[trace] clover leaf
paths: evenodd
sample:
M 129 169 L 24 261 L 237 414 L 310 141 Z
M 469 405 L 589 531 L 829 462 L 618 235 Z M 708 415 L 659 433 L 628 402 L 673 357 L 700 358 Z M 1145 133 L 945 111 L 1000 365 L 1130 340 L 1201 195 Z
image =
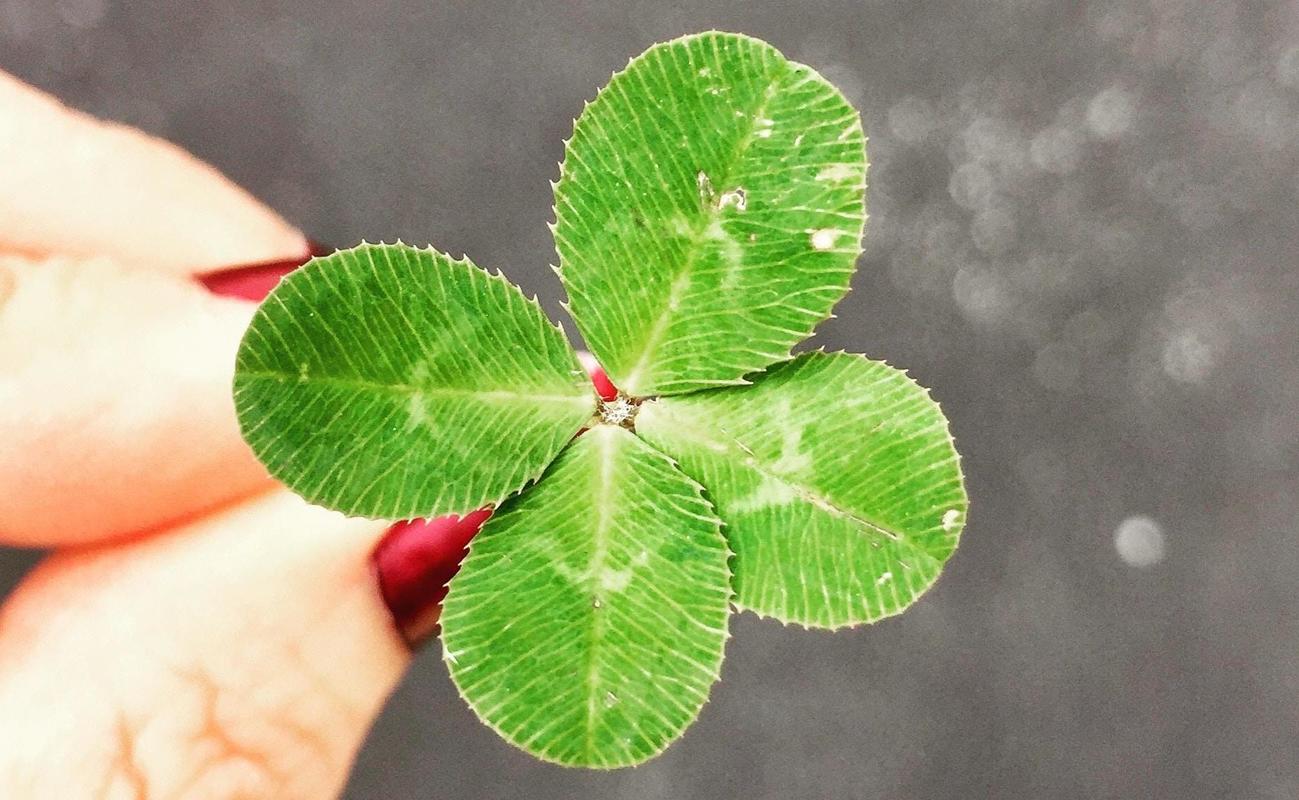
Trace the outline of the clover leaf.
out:
M 696 718 L 718 676 L 732 607 L 811 627 L 836 628 L 900 613 L 932 584 L 956 545 L 967 507 L 960 465 L 944 416 L 925 391 L 899 370 L 851 353 L 791 353 L 848 289 L 865 221 L 865 141 L 858 114 L 824 78 L 753 37 L 711 31 L 656 45 L 619 71 L 576 121 L 555 190 L 555 240 L 571 313 L 583 338 L 621 392 L 610 402 L 596 396 L 563 333 L 507 280 L 427 248 L 366 244 L 317 259 L 282 281 L 255 313 L 238 354 L 234 396 L 244 436 L 271 473 L 308 500 L 354 515 L 400 519 L 495 508 L 450 587 L 442 618 L 443 649 L 451 676 L 473 710 L 508 741 L 547 761 L 602 769 L 637 764 L 664 750 Z

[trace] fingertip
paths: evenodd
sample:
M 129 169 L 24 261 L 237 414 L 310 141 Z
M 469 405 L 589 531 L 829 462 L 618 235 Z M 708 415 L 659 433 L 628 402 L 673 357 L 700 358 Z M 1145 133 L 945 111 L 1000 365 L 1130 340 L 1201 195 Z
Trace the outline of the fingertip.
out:
M 382 523 L 344 518 L 279 490 L 188 525 L 123 544 L 65 551 L 51 558 L 0 607 L 0 719 L 0 789 L 1 797 L 75 797 L 104 795 L 91 784 L 127 764 L 148 783 L 150 797 L 335 797 L 361 742 L 411 657 L 389 622 L 368 557 L 384 530 Z
M 6 223 L 0 231 L 0 250 L 39 256 L 110 256 L 123 263 L 179 274 L 192 274 L 228 265 L 299 257 L 309 249 L 304 236 L 275 212 L 213 168 L 172 143 L 121 124 L 100 120 L 64 105 L 60 100 L 0 71 L 0 219 Z
M 189 280 L 152 271 L 126 269 L 108 259 L 47 258 L 39 261 L 0 257 L 0 282 L 9 287 L 0 318 L 0 435 L 7 456 L 0 459 L 0 541 L 31 546 L 65 546 L 136 535 L 195 515 L 269 487 L 271 481 L 240 436 L 230 389 L 236 348 L 252 314 L 251 304 L 212 296 Z

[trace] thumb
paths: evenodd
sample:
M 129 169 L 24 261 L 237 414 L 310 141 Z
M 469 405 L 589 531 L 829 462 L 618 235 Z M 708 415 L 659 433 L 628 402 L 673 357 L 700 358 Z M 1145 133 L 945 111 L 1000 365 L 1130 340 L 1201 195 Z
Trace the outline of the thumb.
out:
M 234 797 L 323 798 L 337 795 L 365 733 L 408 662 L 409 653 L 382 601 L 370 557 L 386 523 L 352 519 L 309 505 L 286 492 L 276 491 L 174 531 L 116 546 L 67 551 L 49 559 L 30 576 L 0 612 L 0 797 Z

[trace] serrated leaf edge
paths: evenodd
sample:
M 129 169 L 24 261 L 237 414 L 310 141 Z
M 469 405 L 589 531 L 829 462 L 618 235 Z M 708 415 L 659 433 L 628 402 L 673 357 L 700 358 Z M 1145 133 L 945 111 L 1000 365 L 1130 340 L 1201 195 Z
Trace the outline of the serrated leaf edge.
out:
M 787 627 L 796 627 L 812 631 L 837 631 L 865 626 L 899 615 L 911 608 L 936 585 L 951 560 L 959 550 L 959 542 L 969 518 L 969 498 L 961 455 L 951 431 L 950 420 L 943 412 L 940 403 L 932 397 L 931 390 L 916 380 L 908 370 L 896 366 L 883 359 L 878 359 L 840 349 L 831 351 L 820 347 L 795 355 L 792 360 L 804 358 L 808 361 L 823 358 L 833 359 L 850 358 L 884 366 L 902 375 L 938 413 L 944 422 L 943 430 L 945 439 L 954 455 L 954 461 L 959 479 L 961 514 L 958 522 L 949 533 L 952 541 L 952 549 L 949 555 L 941 560 L 925 553 L 936 565 L 934 576 L 927 586 L 908 603 L 888 612 L 874 616 L 829 624 L 819 624 L 766 613 L 741 603 L 733 587 L 731 605 L 736 613 L 750 612 L 762 620 L 773 620 Z M 750 375 L 756 377 L 764 374 L 774 367 L 783 365 L 787 368 L 802 369 L 787 362 L 772 365 Z M 675 458 L 655 445 L 650 445 L 675 462 Z M 722 525 L 724 534 L 728 523 L 723 518 Z M 848 517 L 861 522 L 855 515 L 844 513 Z M 882 528 L 871 523 L 870 528 Z M 725 436 L 733 438 L 723 430 Z
M 530 297 L 500 271 L 478 266 L 463 254 L 458 258 L 435 248 L 430 243 L 422 247 L 408 244 L 398 238 L 393 242 L 361 240 L 357 245 L 347 248 L 335 248 L 333 252 L 324 256 L 315 256 L 297 270 L 282 277 L 263 303 L 270 299 L 281 286 L 314 265 L 319 269 L 318 262 L 336 254 L 396 246 L 429 253 L 471 274 L 481 273 L 481 280 L 494 281 L 517 294 L 525 304 L 532 306 L 549 327 L 558 332 L 567 344 L 573 368 L 571 372 L 583 381 L 589 381 L 569 338 L 561 324 L 550 319 L 534 295 Z M 539 479 L 569 443 L 556 450 L 555 456 L 531 473 L 525 473 L 523 481 L 516 488 L 488 497 L 483 502 L 427 510 L 415 509 L 398 517 L 383 517 L 362 513 L 324 501 L 316 494 L 291 489 L 309 503 L 340 512 L 351 518 L 375 520 L 400 520 L 426 518 L 447 515 L 461 516 L 483 508 L 495 507 L 505 500 L 525 490 Z M 237 368 L 232 381 L 232 393 L 241 434 L 245 440 L 241 399 L 240 372 Z M 595 414 L 598 398 L 592 386 L 589 393 L 590 413 Z M 268 468 L 259 456 L 258 461 L 272 479 L 284 484 L 283 479 Z M 251 324 L 241 338 L 240 347 L 251 329 Z M 574 432 L 574 438 L 582 430 L 580 425 Z
M 571 291 L 563 273 L 562 261 L 555 235 L 558 219 L 556 196 L 566 177 L 565 167 L 569 144 L 573 137 L 576 124 L 594 101 L 599 99 L 608 89 L 613 79 L 626 72 L 653 51 L 695 39 L 711 37 L 734 37 L 775 51 L 793 69 L 803 68 L 809 70 L 812 80 L 819 80 L 832 89 L 854 113 L 855 128 L 861 135 L 863 172 L 869 173 L 868 137 L 859 110 L 843 96 L 842 92 L 812 66 L 788 58 L 767 41 L 746 34 L 715 29 L 688 34 L 657 43 L 639 54 L 630 58 L 624 68 L 612 72 L 609 80 L 596 93 L 594 99 L 583 101 L 581 113 L 571 121 L 570 134 L 561 141 L 566 158 L 558 162 L 559 178 L 548 181 L 552 190 L 551 219 L 546 224 L 552 236 L 559 264 L 551 265 L 552 270 L 560 279 L 566 293 Z M 862 218 L 855 235 L 856 251 L 848 284 L 826 313 L 812 320 L 800 338 L 785 351 L 777 354 L 765 366 L 733 378 L 710 381 L 690 380 L 688 388 L 678 389 L 671 382 L 659 387 L 657 392 L 646 397 L 674 395 L 725 387 L 749 385 L 751 381 L 747 377 L 796 358 L 794 348 L 812 336 L 820 325 L 834 317 L 833 310 L 851 291 L 851 275 L 856 272 L 856 262 L 864 251 L 863 244 L 866 226 L 870 216 L 868 206 L 864 204 Z M 576 323 L 567 299 L 560 304 Z

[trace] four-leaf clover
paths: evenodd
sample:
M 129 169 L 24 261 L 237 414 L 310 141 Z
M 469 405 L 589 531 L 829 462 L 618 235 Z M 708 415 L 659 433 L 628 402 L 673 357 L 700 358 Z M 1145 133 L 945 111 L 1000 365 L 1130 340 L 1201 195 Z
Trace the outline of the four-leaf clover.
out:
M 824 78 L 755 38 L 712 32 L 656 45 L 616 74 L 576 122 L 555 189 L 555 239 L 570 312 L 590 350 L 622 393 L 612 402 L 598 399 L 563 332 L 506 279 L 429 249 L 367 244 L 318 259 L 283 280 L 256 313 L 239 351 L 234 395 L 245 437 L 272 474 L 308 500 L 353 515 L 395 520 L 495 508 L 450 589 L 442 617 L 444 653 L 453 679 L 477 714 L 509 741 L 547 761 L 594 767 L 634 765 L 660 752 L 695 719 L 719 673 L 732 608 L 825 629 L 867 622 L 900 612 L 932 584 L 957 542 L 967 505 L 957 455 L 938 405 L 901 371 L 850 353 L 792 353 L 848 290 L 865 222 L 865 139 L 858 114 Z

